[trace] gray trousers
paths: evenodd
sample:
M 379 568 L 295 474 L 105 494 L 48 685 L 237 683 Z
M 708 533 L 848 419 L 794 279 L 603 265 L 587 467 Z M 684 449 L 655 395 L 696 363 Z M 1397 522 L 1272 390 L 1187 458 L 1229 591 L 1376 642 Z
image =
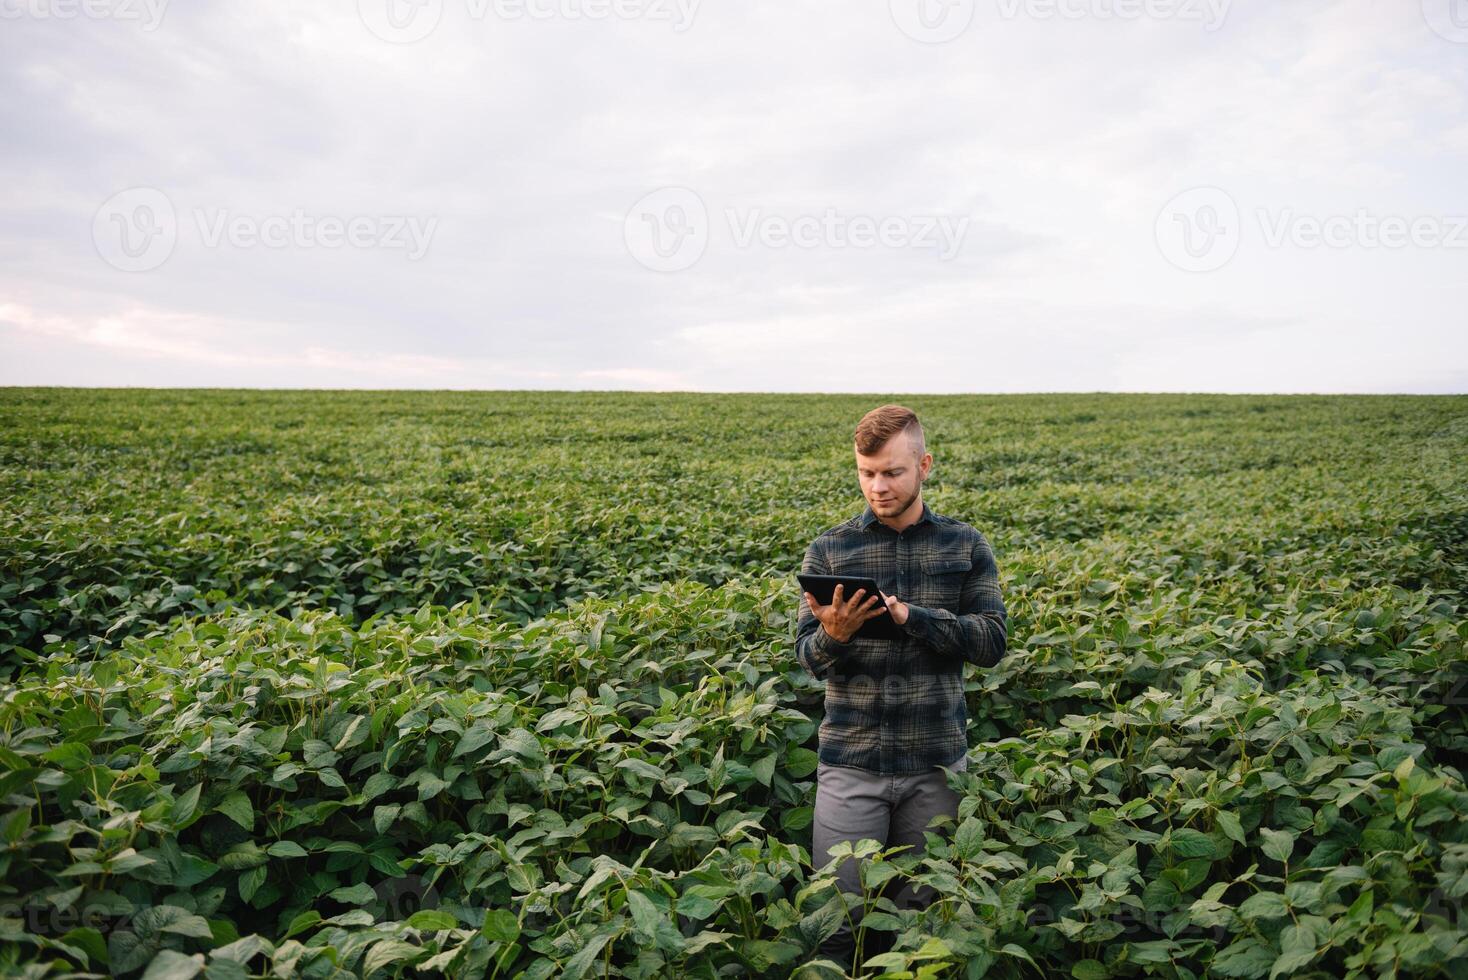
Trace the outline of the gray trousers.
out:
M 812 829 L 812 862 L 817 868 L 830 861 L 829 848 L 840 842 L 871 838 L 893 847 L 904 844 L 913 845 L 900 854 L 922 854 L 925 848 L 924 834 L 930 820 L 941 813 L 957 817 L 959 795 L 947 785 L 945 770 L 938 766 L 929 772 L 907 775 L 884 775 L 853 767 L 830 765 L 822 761 L 817 766 L 817 789 Z M 850 924 L 843 921 L 839 930 L 820 944 L 817 955 L 850 964 L 855 951 L 855 938 Z M 914 889 L 904 880 L 894 901 L 900 908 L 921 908 L 931 904 L 937 894 L 926 884 Z M 839 886 L 845 891 L 861 894 L 858 861 L 848 857 L 837 868 Z M 968 768 L 966 755 L 949 767 L 957 772 Z M 862 909 L 853 910 L 852 918 L 859 924 Z M 945 837 L 951 833 L 951 826 L 942 832 Z

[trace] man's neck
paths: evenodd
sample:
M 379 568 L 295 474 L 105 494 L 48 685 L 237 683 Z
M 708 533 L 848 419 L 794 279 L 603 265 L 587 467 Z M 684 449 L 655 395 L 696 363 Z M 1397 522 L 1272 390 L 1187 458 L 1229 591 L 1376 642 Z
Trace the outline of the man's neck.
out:
M 901 532 L 918 521 L 921 517 L 923 512 L 923 502 L 920 493 L 902 513 L 891 519 L 879 516 L 878 520 L 890 527 L 895 531 Z

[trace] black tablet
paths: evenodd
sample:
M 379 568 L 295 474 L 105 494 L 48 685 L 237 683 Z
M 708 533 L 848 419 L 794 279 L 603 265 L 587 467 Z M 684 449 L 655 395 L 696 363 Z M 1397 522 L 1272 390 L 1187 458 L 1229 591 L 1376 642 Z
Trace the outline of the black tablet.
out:
M 848 601 L 860 589 L 866 589 L 861 601 L 865 602 L 868 596 L 878 595 L 878 606 L 884 608 L 877 584 L 873 578 L 848 575 L 818 575 L 801 573 L 796 576 L 803 590 L 810 593 L 820 604 L 827 605 L 832 601 L 835 587 L 839 582 L 843 587 L 843 598 Z M 892 618 L 889 611 L 864 622 L 853 638 L 899 639 L 904 636 L 903 630 Z

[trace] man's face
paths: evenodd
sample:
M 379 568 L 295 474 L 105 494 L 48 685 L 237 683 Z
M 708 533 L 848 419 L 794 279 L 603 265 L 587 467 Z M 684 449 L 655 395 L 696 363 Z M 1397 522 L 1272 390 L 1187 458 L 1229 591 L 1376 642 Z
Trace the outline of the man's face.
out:
M 874 454 L 870 456 L 855 452 L 859 479 L 863 494 L 878 517 L 896 517 L 906 511 L 917 499 L 924 479 L 931 465 L 932 457 L 929 452 L 918 458 L 907 432 L 901 432 L 891 438 Z

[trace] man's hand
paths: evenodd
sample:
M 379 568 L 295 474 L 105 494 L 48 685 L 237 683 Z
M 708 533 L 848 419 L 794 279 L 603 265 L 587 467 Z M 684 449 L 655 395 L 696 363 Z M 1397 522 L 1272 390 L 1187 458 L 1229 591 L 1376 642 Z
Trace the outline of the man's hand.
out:
M 843 585 L 838 583 L 834 589 L 831 603 L 822 606 L 809 592 L 802 593 L 811 610 L 827 633 L 838 642 L 847 643 L 867 620 L 887 613 L 887 607 L 878 603 L 879 595 L 868 596 L 863 600 L 866 589 L 860 589 L 848 600 L 843 600 Z
M 908 608 L 906 604 L 885 593 L 881 593 L 883 599 L 889 612 L 892 616 L 894 621 L 897 625 L 904 625 L 908 618 Z

